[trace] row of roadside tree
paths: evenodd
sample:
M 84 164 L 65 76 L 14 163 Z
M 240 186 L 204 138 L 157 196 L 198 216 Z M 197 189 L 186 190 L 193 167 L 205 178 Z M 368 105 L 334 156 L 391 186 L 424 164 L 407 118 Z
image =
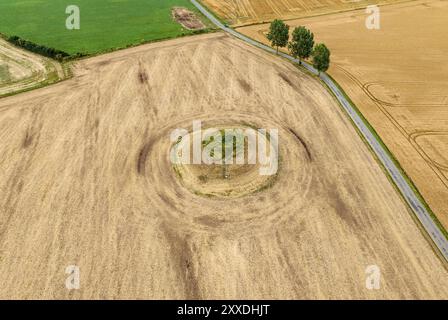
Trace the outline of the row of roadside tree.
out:
M 267 35 L 268 40 L 270 40 L 272 47 L 276 47 L 278 55 L 279 48 L 285 48 L 287 47 L 290 53 L 294 58 L 299 59 L 301 65 L 303 60 L 305 60 L 311 57 L 313 65 L 319 72 L 323 72 L 327 71 L 330 65 L 330 50 L 323 43 L 315 44 L 314 38 L 314 34 L 304 26 L 295 27 L 290 37 L 290 27 L 281 20 L 276 19 L 271 23 L 269 31 Z

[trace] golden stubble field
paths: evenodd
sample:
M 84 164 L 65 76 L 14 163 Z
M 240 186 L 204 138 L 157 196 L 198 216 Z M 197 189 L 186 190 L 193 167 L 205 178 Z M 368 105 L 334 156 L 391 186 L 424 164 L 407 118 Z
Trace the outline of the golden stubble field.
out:
M 292 27 L 302 24 L 312 29 L 318 41 L 325 42 L 332 51 L 332 66 L 328 73 L 334 77 L 380 135 L 417 187 L 444 226 L 448 228 L 448 58 L 448 35 L 448 2 L 439 0 L 413 2 L 382 7 L 381 30 L 368 30 L 365 26 L 366 15 L 362 12 L 345 13 L 321 17 L 302 19 L 288 22 Z M 264 34 L 268 28 L 268 24 L 238 29 L 243 33 L 266 43 Z
M 146 45 L 80 61 L 75 70 L 74 78 L 50 87 L 0 100 L 0 298 L 86 298 L 189 298 L 244 298 L 248 299 L 299 298 L 448 298 L 448 273 L 379 166 L 333 98 L 318 81 L 298 71 L 293 65 L 221 33 L 216 33 Z M 244 125 L 279 129 L 280 168 L 274 184 L 268 188 L 243 197 L 211 198 L 195 194 L 183 185 L 169 160 L 170 134 L 174 128 L 191 128 L 192 120 L 201 120 L 208 125 Z M 81 289 L 70 291 L 65 288 L 65 268 L 70 265 L 80 266 Z M 382 271 L 381 290 L 367 291 L 365 269 L 376 264 Z
M 366 7 L 367 5 L 376 4 L 380 5 L 404 1 L 402 0 L 325 0 L 253 0 L 201 0 L 204 4 L 222 18 L 228 21 L 234 26 L 240 26 L 270 21 L 277 18 L 288 19 L 319 15 L 342 11 L 352 10 Z

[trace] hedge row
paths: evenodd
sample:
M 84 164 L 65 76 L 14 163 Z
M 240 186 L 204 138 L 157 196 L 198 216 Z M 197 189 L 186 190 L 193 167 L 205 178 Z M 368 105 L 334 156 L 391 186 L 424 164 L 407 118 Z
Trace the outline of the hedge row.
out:
M 70 57 L 70 54 L 60 50 L 39 45 L 27 40 L 25 40 L 17 36 L 12 36 L 7 39 L 10 43 L 23 48 L 30 51 L 41 55 L 61 61 Z

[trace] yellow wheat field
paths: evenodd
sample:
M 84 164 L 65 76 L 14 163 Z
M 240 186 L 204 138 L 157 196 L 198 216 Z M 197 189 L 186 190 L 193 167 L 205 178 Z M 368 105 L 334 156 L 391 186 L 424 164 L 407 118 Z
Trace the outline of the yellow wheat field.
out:
M 320 15 L 340 11 L 344 11 L 362 8 L 372 4 L 376 4 L 381 5 L 396 2 L 400 2 L 400 0 L 356 0 L 352 1 L 348 0 L 316 0 L 312 1 L 308 0 L 201 0 L 204 4 L 222 18 L 228 21 L 235 26 L 239 26 L 270 21 L 277 18 L 286 19 L 291 19 L 315 15 Z

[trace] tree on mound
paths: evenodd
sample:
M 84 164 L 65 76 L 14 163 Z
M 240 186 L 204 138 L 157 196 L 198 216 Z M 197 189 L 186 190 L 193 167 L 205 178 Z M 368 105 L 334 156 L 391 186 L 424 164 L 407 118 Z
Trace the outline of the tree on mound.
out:
M 314 34 L 310 32 L 307 28 L 303 26 L 298 26 L 300 27 L 295 28 L 292 34 L 292 39 L 289 43 L 288 47 L 291 54 L 294 58 L 299 58 L 299 63 L 302 64 L 302 60 L 309 58 L 313 51 L 314 43 Z
M 330 63 L 330 56 L 331 54 L 329 49 L 323 44 L 317 44 L 314 49 L 313 52 L 313 65 L 319 72 L 319 74 L 328 70 Z
M 269 33 L 267 34 L 267 38 L 271 41 L 271 45 L 272 47 L 276 47 L 277 51 L 277 55 L 279 51 L 279 47 L 286 47 L 288 43 L 289 37 L 289 26 L 287 25 L 281 20 L 276 19 L 271 23 Z

